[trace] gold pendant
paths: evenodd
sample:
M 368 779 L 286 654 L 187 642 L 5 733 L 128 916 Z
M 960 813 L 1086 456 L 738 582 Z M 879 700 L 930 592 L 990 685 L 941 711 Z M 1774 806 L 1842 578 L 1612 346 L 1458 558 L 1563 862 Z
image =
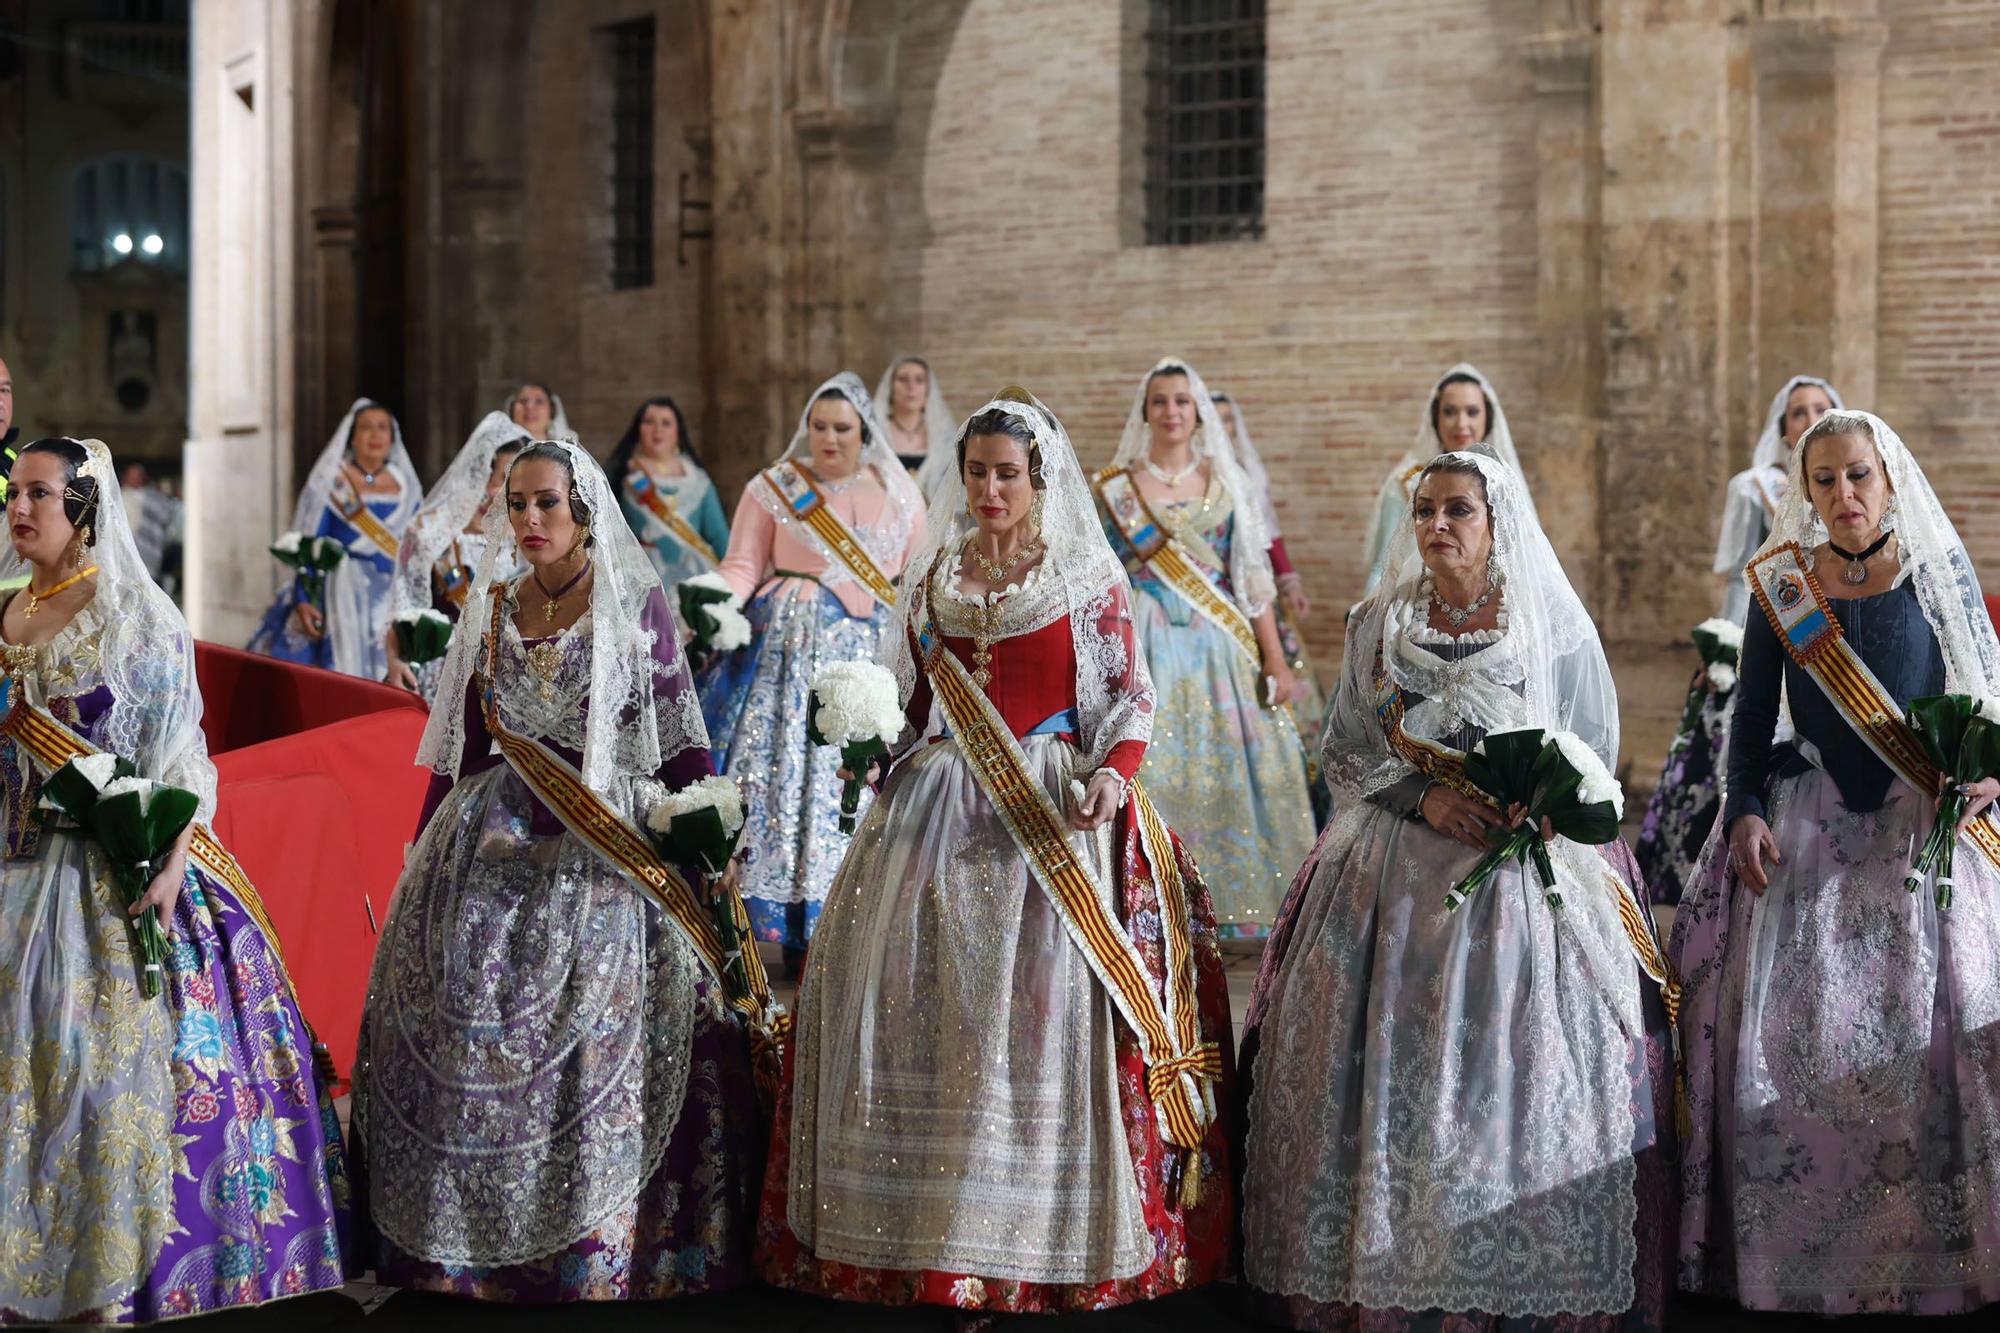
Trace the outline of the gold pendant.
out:
M 534 676 L 538 678 L 540 695 L 544 702 L 553 702 L 556 696 L 554 681 L 563 666 L 563 654 L 560 642 L 556 640 L 543 640 L 528 650 L 527 663 Z

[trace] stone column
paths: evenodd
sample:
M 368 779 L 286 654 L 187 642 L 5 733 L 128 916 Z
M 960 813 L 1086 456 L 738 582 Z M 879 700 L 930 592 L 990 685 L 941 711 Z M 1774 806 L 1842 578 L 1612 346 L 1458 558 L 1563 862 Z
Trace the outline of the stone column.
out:
M 1874 402 L 1878 260 L 1878 163 L 1880 64 L 1887 33 L 1874 0 L 1765 1 L 1752 41 L 1756 74 L 1757 312 L 1756 378 L 1761 387 L 1758 408 L 1790 374 L 1805 372 L 1828 376 L 1849 401 L 1861 406 Z

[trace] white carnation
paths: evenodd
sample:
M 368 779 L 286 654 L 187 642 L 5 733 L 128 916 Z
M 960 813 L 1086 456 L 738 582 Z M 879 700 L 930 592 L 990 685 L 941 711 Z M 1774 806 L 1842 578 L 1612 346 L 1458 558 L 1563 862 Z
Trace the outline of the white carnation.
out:
M 812 680 L 811 689 L 821 705 L 814 717 L 814 724 L 828 744 L 837 747 L 872 738 L 886 745 L 894 743 L 904 724 L 895 678 L 887 669 L 873 662 L 835 662 L 821 669 Z
M 296 531 L 288 531 L 272 542 L 269 549 L 275 554 L 291 556 L 297 554 L 303 539 L 302 534 Z
M 668 834 L 674 817 L 712 807 L 717 810 L 726 835 L 733 836 L 744 824 L 745 814 L 740 790 L 732 779 L 722 776 L 711 776 L 703 778 L 668 796 L 652 808 L 647 817 L 647 827 L 657 833 Z
M 2000 723 L 2000 699 L 1992 696 L 1975 696 L 1974 711 L 1976 715 L 1993 722 Z
M 414 626 L 425 621 L 436 621 L 450 629 L 451 625 L 449 618 L 431 608 L 424 608 L 415 610 L 407 610 L 394 615 L 394 623 Z
M 1725 693 L 1733 689 L 1737 683 L 1738 676 L 1735 668 L 1725 663 L 1712 663 L 1707 666 L 1706 673 L 1711 686 L 1719 693 Z
M 707 607 L 707 613 L 714 618 L 716 629 L 707 641 L 708 647 L 721 652 L 731 652 L 747 645 L 751 639 L 751 627 L 746 617 L 734 607 L 725 603 L 717 603 Z
M 100 788 L 99 799 L 104 800 L 130 793 L 137 793 L 139 797 L 139 807 L 142 815 L 148 807 L 153 796 L 160 788 L 160 784 L 142 777 L 128 776 L 113 780 Z M 114 758 L 113 756 L 92 756 Z
M 1722 618 L 1711 618 L 1702 622 L 1697 629 L 1710 635 L 1723 645 L 1740 651 L 1743 641 L 1743 630 L 1741 626 L 1730 620 Z
M 117 755 L 107 752 L 80 756 L 70 761 L 72 766 L 88 780 L 101 796 L 107 794 L 107 784 L 114 783 Z
M 1549 737 L 1572 767 L 1583 777 L 1578 790 L 1578 800 L 1584 804 L 1611 803 L 1617 816 L 1622 819 L 1624 808 L 1622 788 L 1598 755 L 1582 738 L 1570 731 L 1558 731 Z
M 730 586 L 720 573 L 711 571 L 682 580 L 683 585 L 720 592 L 728 595 L 730 606 L 741 606 L 741 598 Z

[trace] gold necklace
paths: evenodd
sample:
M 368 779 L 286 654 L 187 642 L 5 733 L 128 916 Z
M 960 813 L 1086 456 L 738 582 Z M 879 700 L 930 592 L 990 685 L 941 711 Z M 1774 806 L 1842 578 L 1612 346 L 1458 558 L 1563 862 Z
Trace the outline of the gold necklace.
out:
M 997 585 L 1006 579 L 1016 566 L 1039 552 L 1042 547 L 1039 539 L 1032 540 L 1024 545 L 1006 560 L 997 564 L 987 559 L 979 549 L 972 538 L 968 537 L 965 548 L 989 582 Z
M 87 578 L 96 575 L 100 568 L 94 564 L 71 575 L 45 591 L 38 592 L 31 586 L 27 589 L 28 597 L 28 605 L 24 613 L 24 619 L 32 618 L 40 608 L 42 601 L 52 598 Z

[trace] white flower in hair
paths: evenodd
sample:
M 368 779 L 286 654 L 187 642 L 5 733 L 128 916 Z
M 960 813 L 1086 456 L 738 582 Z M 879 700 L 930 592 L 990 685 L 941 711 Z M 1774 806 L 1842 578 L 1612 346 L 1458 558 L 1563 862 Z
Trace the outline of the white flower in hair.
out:
M 901 733 L 904 721 L 894 675 L 874 662 L 835 662 L 819 670 L 810 685 L 819 705 L 813 723 L 827 743 L 837 747 L 868 739 L 877 739 L 888 745 Z
M 1723 645 L 1740 650 L 1743 642 L 1743 628 L 1733 621 L 1723 618 L 1709 618 L 1695 628 L 1710 635 Z
M 662 834 L 670 832 L 674 817 L 713 807 L 717 811 L 726 835 L 733 836 L 744 824 L 745 812 L 740 790 L 732 779 L 720 775 L 703 778 L 668 796 L 651 808 L 646 820 L 647 828 Z
M 1624 799 L 1622 787 L 1597 754 L 1581 737 L 1570 731 L 1553 732 L 1549 737 L 1570 764 L 1582 776 L 1577 799 L 1588 804 L 1611 802 L 1617 816 L 1622 819 L 1624 810 Z

